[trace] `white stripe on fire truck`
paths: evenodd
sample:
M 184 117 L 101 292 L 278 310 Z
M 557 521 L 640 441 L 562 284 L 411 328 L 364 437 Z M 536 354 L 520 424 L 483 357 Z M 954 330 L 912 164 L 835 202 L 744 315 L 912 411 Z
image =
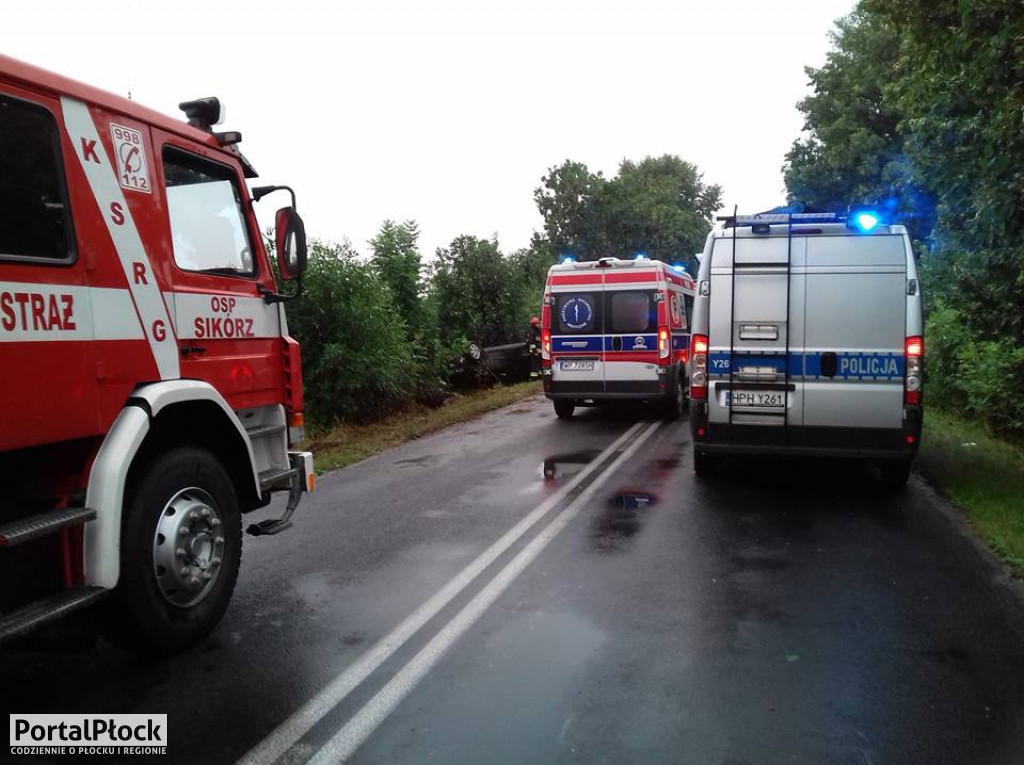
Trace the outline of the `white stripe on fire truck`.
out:
M 0 282 L 0 343 L 102 340 L 143 340 L 144 336 L 128 289 L 94 288 L 77 285 L 63 285 L 10 282 Z
M 128 289 L 14 282 L 0 282 L 0 343 L 22 342 L 146 340 Z M 176 336 L 183 340 L 249 339 L 281 337 L 280 315 L 275 309 L 268 310 L 262 298 L 204 293 L 166 292 L 164 296 L 168 303 L 176 305 Z
M 63 96 L 61 100 L 64 121 L 79 161 L 87 178 L 120 260 L 146 338 L 153 354 L 161 379 L 176 379 L 180 376 L 178 348 L 171 321 L 148 257 L 127 203 L 86 104 Z

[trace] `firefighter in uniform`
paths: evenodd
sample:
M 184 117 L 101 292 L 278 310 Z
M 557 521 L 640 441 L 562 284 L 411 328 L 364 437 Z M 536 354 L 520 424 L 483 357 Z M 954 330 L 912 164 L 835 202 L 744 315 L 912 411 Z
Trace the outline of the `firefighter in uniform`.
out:
M 540 377 L 541 361 L 541 335 L 540 320 L 537 316 L 531 317 L 530 328 L 527 340 L 528 350 L 530 357 L 530 379 L 537 379 Z

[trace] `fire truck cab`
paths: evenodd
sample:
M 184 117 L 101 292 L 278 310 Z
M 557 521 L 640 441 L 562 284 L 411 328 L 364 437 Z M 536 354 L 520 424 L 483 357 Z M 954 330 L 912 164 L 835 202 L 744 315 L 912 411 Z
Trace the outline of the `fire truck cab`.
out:
M 667 417 L 677 418 L 686 410 L 686 361 L 689 344 L 689 322 L 694 299 L 694 281 L 682 268 L 640 256 L 630 260 L 611 258 L 579 263 L 568 258 L 549 269 L 542 311 L 542 373 L 545 395 L 552 400 L 557 417 L 570 418 L 577 406 L 595 405 L 614 400 L 628 399 L 660 403 Z
M 222 111 L 216 98 L 183 103 L 187 124 L 121 98 L 0 55 L 0 486 L 0 640 L 11 638 L 95 602 L 104 601 L 103 624 L 114 638 L 154 652 L 171 652 L 207 634 L 222 617 L 234 588 L 241 554 L 242 515 L 268 504 L 275 490 L 289 493 L 284 517 L 249 525 L 254 536 L 283 531 L 303 494 L 313 488 L 312 456 L 288 448 L 304 439 L 299 346 L 289 335 L 283 304 L 296 293 L 280 294 L 251 203 L 279 187 L 246 188 L 256 173 L 238 150 L 239 133 L 213 131 Z M 305 233 L 293 206 L 277 211 L 276 249 L 281 276 L 298 279 L 305 264 Z

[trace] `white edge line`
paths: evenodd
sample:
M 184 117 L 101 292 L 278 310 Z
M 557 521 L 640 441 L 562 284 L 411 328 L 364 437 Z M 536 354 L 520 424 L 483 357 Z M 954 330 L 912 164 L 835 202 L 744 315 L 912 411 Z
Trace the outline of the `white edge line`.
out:
M 597 490 L 614 474 L 618 467 L 631 458 L 662 423 L 655 421 L 566 508 L 525 547 L 456 615 L 423 648 L 313 756 L 308 765 L 332 765 L 343 762 L 353 754 L 444 655 L 468 630 L 523 571 L 569 523 Z
M 638 421 L 602 452 L 571 480 L 529 513 L 370 649 L 276 728 L 238 761 L 238 765 L 270 765 L 298 741 L 367 677 L 371 674 L 464 589 L 485 569 L 602 464 L 604 460 L 644 425 Z

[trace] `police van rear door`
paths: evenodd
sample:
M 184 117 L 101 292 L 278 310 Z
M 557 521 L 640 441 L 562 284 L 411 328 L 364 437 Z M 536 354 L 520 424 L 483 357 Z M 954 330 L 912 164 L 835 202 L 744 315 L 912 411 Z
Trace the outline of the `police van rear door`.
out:
M 806 427 L 844 427 L 897 429 L 902 428 L 904 347 L 906 328 L 906 250 L 902 235 L 884 234 L 807 237 L 804 345 L 805 370 L 803 416 Z
M 804 279 L 799 267 L 805 256 L 806 238 L 785 236 L 785 226 L 780 226 L 782 234 L 752 235 L 749 228 L 715 240 L 712 254 L 709 311 L 709 418 L 712 423 L 776 427 L 799 426 L 803 418 L 801 353 L 803 334 L 803 299 Z

